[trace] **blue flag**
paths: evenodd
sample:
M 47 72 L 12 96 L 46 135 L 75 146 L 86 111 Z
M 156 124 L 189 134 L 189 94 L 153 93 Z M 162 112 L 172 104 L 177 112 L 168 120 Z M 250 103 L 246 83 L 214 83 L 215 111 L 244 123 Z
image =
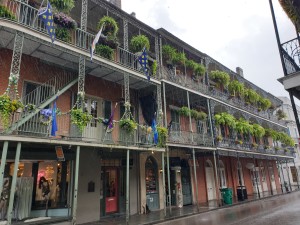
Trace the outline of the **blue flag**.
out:
M 152 127 L 151 125 L 154 136 L 154 143 L 157 144 L 158 142 L 158 136 L 157 127 L 155 119 L 153 119 L 152 122 Z
M 43 21 L 45 25 L 49 35 L 53 43 L 55 39 L 55 32 L 53 18 L 52 8 L 49 2 L 49 0 L 47 6 L 47 7 L 42 8 L 38 11 L 38 15 L 42 21 Z
M 148 58 L 145 46 L 144 48 L 141 55 L 140 55 L 138 59 L 140 64 L 141 64 L 142 67 L 146 76 L 147 76 L 147 79 L 150 80 L 148 65 Z
M 57 109 L 56 104 L 56 100 L 53 105 L 52 112 L 52 125 L 51 132 L 51 136 L 56 136 L 56 131 L 58 130 L 57 126 L 56 117 L 56 111 Z

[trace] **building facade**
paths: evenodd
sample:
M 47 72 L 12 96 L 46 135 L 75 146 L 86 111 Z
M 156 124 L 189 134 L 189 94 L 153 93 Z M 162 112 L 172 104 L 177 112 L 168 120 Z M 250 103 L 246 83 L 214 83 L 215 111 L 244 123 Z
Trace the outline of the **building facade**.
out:
M 231 188 L 236 199 L 240 198 L 239 191 L 246 190 L 248 195 L 261 197 L 282 192 L 277 166 L 282 162 L 293 161 L 295 147 L 287 135 L 287 127 L 273 116 L 274 110 L 282 105 L 282 101 L 253 84 L 238 73 L 232 71 L 206 54 L 199 51 L 162 28 L 155 30 L 105 0 L 74 1 L 74 5 L 62 5 L 51 1 L 56 37 L 53 44 L 41 15 L 40 3 L 30 1 L 2 1 L 0 19 L 0 96 L 1 133 L 0 138 L 1 160 L 0 174 L 1 210 L 1 220 L 7 220 L 8 224 L 31 217 L 45 216 L 72 219 L 72 225 L 101 220 L 103 217 L 125 213 L 127 222 L 131 215 L 169 208 L 223 202 L 220 190 Z M 98 30 L 102 31 L 92 59 L 90 53 Z M 145 68 L 141 58 L 146 52 L 148 60 Z

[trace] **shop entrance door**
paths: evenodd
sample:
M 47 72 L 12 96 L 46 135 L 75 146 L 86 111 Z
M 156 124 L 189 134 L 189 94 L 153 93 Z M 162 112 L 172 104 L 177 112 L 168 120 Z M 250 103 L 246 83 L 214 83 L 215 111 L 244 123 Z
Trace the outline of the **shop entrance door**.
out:
M 266 176 L 265 168 L 263 164 L 264 163 L 261 163 L 260 168 L 261 178 L 262 188 L 264 192 L 268 191 L 268 188 Z
M 269 167 L 269 174 L 271 182 L 271 186 L 273 193 L 274 194 L 278 193 L 277 192 L 275 180 L 273 167 L 271 164 Z
M 114 168 L 110 169 L 109 168 L 105 170 L 105 183 L 104 181 L 105 189 L 105 213 L 114 213 L 118 211 L 118 188 L 117 169 Z
M 214 172 L 212 164 L 210 160 L 206 161 L 205 173 L 206 175 L 207 193 L 208 201 L 216 199 L 215 181 L 214 176 Z
M 181 163 L 181 179 L 182 187 L 183 201 L 183 205 L 188 205 L 192 204 L 192 200 L 191 185 L 190 171 L 188 163 L 186 160 L 182 160 Z

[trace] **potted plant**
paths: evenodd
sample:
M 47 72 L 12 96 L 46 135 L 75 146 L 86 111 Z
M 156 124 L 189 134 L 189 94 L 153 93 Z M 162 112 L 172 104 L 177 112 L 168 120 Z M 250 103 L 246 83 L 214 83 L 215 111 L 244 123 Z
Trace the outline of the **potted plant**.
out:
M 256 138 L 260 140 L 265 134 L 265 129 L 261 126 L 257 124 L 253 124 L 253 134 Z
M 234 129 L 235 129 L 236 132 L 242 135 L 245 134 L 253 134 L 253 125 L 252 125 L 247 121 L 242 118 L 240 118 L 240 119 L 236 121 L 236 125 Z
M 191 117 L 195 119 L 196 120 L 206 120 L 207 118 L 207 114 L 205 112 L 201 111 L 200 112 L 194 109 L 193 109 L 189 112 L 191 113 Z
M 101 45 L 96 45 L 96 53 L 103 57 L 108 59 L 111 60 L 113 59 L 114 55 L 114 50 L 111 48 L 109 46 L 100 44 Z
M 221 142 L 223 139 L 224 138 L 220 135 L 219 134 L 216 138 L 216 139 L 217 142 Z
M 137 123 L 134 121 L 130 119 L 121 119 L 119 122 L 121 128 L 123 129 L 130 134 L 132 134 L 137 128 Z
M 179 66 L 180 66 L 184 65 L 187 59 L 185 53 L 183 52 L 176 52 L 176 53 L 172 61 L 173 64 Z
M 277 109 L 276 115 L 278 120 L 281 120 L 287 118 L 287 116 L 284 112 L 283 110 L 279 109 L 278 111 Z
M 236 124 L 236 119 L 232 115 L 225 112 L 217 114 L 214 117 L 216 125 L 224 125 L 229 127 L 234 128 Z
M 228 73 L 222 71 L 216 70 L 215 71 L 211 71 L 210 73 L 210 77 L 216 84 L 218 88 L 222 90 L 226 87 L 228 86 L 230 79 L 230 77 Z
M 93 118 L 92 115 L 91 115 L 86 112 L 82 112 L 84 111 L 80 108 L 81 109 L 73 109 L 70 111 L 71 119 L 72 124 L 74 124 L 78 127 L 81 132 L 83 132 L 84 129 L 91 120 Z
M 262 110 L 266 110 L 270 108 L 272 105 L 271 101 L 269 99 L 265 98 L 264 99 L 261 95 L 258 101 L 258 103 L 260 107 Z
M 181 107 L 179 110 L 179 114 L 183 116 L 188 117 L 190 116 L 190 109 L 188 107 L 184 106 L 185 107 Z
M 145 46 L 146 50 L 149 50 L 150 48 L 150 42 L 147 36 L 143 35 L 139 35 L 132 37 L 132 38 L 130 42 L 130 49 L 133 53 L 137 53 L 142 51 Z
M 4 94 L 0 96 L 0 118 L 5 129 L 9 127 L 10 123 L 10 119 L 13 114 L 14 113 L 19 109 L 24 107 L 22 103 L 18 100 L 11 100 L 9 96 L 5 94 Z
M 167 128 L 163 127 L 159 127 L 158 125 L 157 129 L 158 135 L 158 142 L 157 146 L 160 147 L 165 147 L 167 138 L 168 136 L 168 132 Z
M 244 95 L 245 101 L 253 105 L 255 105 L 258 101 L 260 97 L 260 95 L 254 90 L 250 88 L 248 89 L 246 89 L 244 93 Z

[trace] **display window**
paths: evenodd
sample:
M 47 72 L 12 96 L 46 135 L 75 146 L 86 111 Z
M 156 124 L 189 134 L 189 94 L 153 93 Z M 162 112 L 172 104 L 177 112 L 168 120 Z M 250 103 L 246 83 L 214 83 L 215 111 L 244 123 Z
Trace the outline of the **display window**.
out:
M 68 205 L 68 191 L 70 180 L 70 162 L 48 161 L 20 161 L 18 166 L 14 204 L 13 210 L 14 219 L 21 220 L 31 216 L 32 211 L 37 210 L 41 210 L 41 215 L 45 216 L 45 209 L 47 217 L 48 209 L 66 208 Z M 14 168 L 14 162 L 7 162 L 6 164 L 4 177 L 3 190 L 1 194 L 0 209 L 1 220 L 5 220 L 8 206 L 11 185 Z

